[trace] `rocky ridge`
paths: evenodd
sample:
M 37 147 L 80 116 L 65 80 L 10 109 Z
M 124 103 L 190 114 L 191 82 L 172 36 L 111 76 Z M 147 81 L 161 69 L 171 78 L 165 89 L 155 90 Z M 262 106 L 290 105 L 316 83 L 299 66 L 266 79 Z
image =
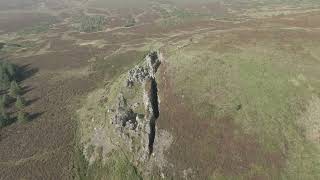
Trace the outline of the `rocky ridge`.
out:
M 135 86 L 139 86 L 143 87 L 143 94 L 144 114 L 140 114 L 134 111 L 133 107 L 129 105 L 128 100 L 121 91 L 118 95 L 117 102 L 112 109 L 109 110 L 112 114 L 110 122 L 115 128 L 116 133 L 124 140 L 129 150 L 135 154 L 138 162 L 147 162 L 150 158 L 153 152 L 153 147 L 156 136 L 156 121 L 159 116 L 158 95 L 157 83 L 155 76 L 158 69 L 161 63 L 162 57 L 161 53 L 157 51 L 153 51 L 146 56 L 142 65 L 138 65 L 129 71 L 126 80 L 126 88 L 130 91 Z M 139 102 L 135 102 L 133 103 L 139 104 Z

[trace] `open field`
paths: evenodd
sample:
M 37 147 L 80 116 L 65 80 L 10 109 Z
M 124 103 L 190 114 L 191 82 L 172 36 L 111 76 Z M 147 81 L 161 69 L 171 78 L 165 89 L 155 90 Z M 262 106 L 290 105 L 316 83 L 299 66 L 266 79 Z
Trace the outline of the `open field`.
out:
M 32 121 L 24 124 L 15 123 L 0 129 L 0 179 L 208 179 L 320 179 L 319 149 L 320 75 L 320 16 L 319 3 L 311 0 L 286 2 L 278 1 L 241 1 L 231 0 L 227 2 L 208 0 L 194 2 L 190 0 L 148 1 L 91 0 L 87 1 L 65 0 L 33 1 L 5 0 L 0 2 L 0 59 L 6 60 L 25 68 L 28 74 L 20 83 L 25 90 L 24 96 L 29 102 L 25 109 L 32 116 Z M 138 65 L 142 65 L 144 56 L 151 50 L 161 50 L 164 57 L 156 76 L 157 92 L 159 97 L 160 115 L 156 122 L 156 136 L 153 154 L 147 162 L 137 160 L 138 155 L 115 133 L 110 121 L 112 108 L 116 104 L 120 91 L 126 96 L 130 106 L 137 104 L 136 112 L 143 116 L 143 88 L 138 86 L 131 89 L 124 86 L 128 71 Z M 77 28 L 79 24 L 91 30 L 87 32 Z M 136 139 L 132 143 L 134 147 L 141 142 Z M 84 17 L 82 22 L 78 17 Z

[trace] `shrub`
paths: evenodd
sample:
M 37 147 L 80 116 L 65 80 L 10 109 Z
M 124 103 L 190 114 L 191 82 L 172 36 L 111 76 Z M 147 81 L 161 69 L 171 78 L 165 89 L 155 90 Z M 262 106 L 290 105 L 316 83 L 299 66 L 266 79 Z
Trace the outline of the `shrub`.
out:
M 0 86 L 1 90 L 7 89 L 10 85 L 10 79 L 7 73 L 5 73 L 0 67 Z
M 17 119 L 19 123 L 24 123 L 29 121 L 29 117 L 28 113 L 26 113 L 22 111 L 21 110 L 18 114 Z
M 24 98 L 20 96 L 17 96 L 16 100 L 15 105 L 18 109 L 21 109 L 25 107 L 26 106 L 26 102 Z
M 21 88 L 16 81 L 12 81 L 10 85 L 9 94 L 11 95 L 9 96 L 16 97 L 21 94 L 21 90 L 22 92 Z

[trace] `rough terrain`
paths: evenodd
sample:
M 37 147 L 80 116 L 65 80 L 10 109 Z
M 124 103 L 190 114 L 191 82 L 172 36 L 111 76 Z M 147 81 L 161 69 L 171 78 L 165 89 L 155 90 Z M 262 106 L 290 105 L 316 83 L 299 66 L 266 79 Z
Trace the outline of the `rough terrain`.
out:
M 319 80 L 320 10 L 317 2 L 307 0 L 299 2 L 261 1 L 257 3 L 233 0 L 226 2 L 194 2 L 186 0 L 152 1 L 115 1 L 91 0 L 87 1 L 65 0 L 34 1 L 6 0 L 0 2 L 0 58 L 24 67 L 28 73 L 21 84 L 27 90 L 23 96 L 30 102 L 26 108 L 33 120 L 25 124 L 14 123 L 0 130 L 0 179 L 171 179 L 320 179 L 319 136 L 319 109 L 320 87 Z M 86 22 L 92 19 L 99 24 L 102 16 L 103 23 L 87 28 Z M 83 29 L 94 31 L 90 32 L 78 32 Z

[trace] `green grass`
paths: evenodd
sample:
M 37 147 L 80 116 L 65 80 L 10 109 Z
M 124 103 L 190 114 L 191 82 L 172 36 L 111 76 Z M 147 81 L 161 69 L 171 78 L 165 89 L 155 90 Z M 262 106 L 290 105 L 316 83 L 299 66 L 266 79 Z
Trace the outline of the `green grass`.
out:
M 37 34 L 46 32 L 50 29 L 51 25 L 50 23 L 44 23 L 37 25 L 27 28 L 24 29 L 18 32 L 18 34 L 22 36 L 22 35 L 31 34 Z
M 316 52 L 314 48 L 310 49 L 310 45 L 306 42 L 291 42 L 292 45 L 301 46 L 305 48 L 302 52 L 290 52 L 286 50 L 282 50 L 273 42 L 264 42 L 255 46 L 243 45 L 241 51 L 227 52 L 216 52 L 209 48 L 211 43 L 207 42 L 200 47 L 195 45 L 178 52 L 172 54 L 168 61 L 170 65 L 169 71 L 175 84 L 175 91 L 177 95 L 184 95 L 184 99 L 188 102 L 195 113 L 204 118 L 212 117 L 217 118 L 231 116 L 246 134 L 254 135 L 257 141 L 266 152 L 281 152 L 286 154 L 285 166 L 279 175 L 272 174 L 272 169 L 256 164 L 256 168 L 252 168 L 252 174 L 267 174 L 277 179 L 320 179 L 320 165 L 319 146 L 305 137 L 303 128 L 299 122 L 314 95 L 319 97 L 320 83 L 317 79 L 319 73 L 316 69 L 320 68 L 320 64 L 312 56 L 307 56 L 305 52 Z M 242 176 L 250 178 L 250 173 Z M 240 175 L 234 179 L 241 179 Z
M 89 165 L 85 158 L 81 153 L 81 151 L 78 151 L 77 159 L 76 162 L 78 165 L 76 169 L 74 170 L 77 170 L 77 177 L 74 179 L 85 180 L 99 180 L 103 179 L 114 180 L 141 180 L 142 178 L 137 170 L 127 158 L 125 154 L 119 150 L 120 151 L 115 151 L 110 154 L 106 162 L 102 162 L 102 160 L 101 159 L 94 162 L 93 164 Z
M 45 33 L 50 30 L 54 23 L 58 22 L 58 20 L 56 18 L 52 17 L 47 20 L 42 22 L 40 22 L 34 25 L 30 26 L 27 27 L 17 32 L 18 35 L 22 36 L 32 34 L 36 34 Z
M 136 168 L 131 162 L 131 157 L 128 152 L 124 150 L 122 151 L 120 147 L 115 147 L 112 151 L 107 154 L 107 157 L 102 155 L 103 147 L 97 147 L 89 143 L 85 156 L 83 149 L 85 143 L 90 142 L 90 139 L 94 133 L 94 128 L 99 127 L 105 127 L 109 125 L 109 121 L 104 116 L 106 109 L 97 103 L 102 94 L 106 92 L 99 90 L 96 92 L 92 92 L 88 97 L 85 103 L 83 108 L 81 108 L 77 118 L 79 127 L 77 135 L 78 139 L 77 141 L 78 145 L 76 147 L 74 155 L 74 173 L 75 179 L 84 180 L 98 180 L 102 179 L 119 180 L 136 180 L 141 179 L 140 173 L 138 172 Z M 105 141 L 108 141 L 111 136 L 115 142 L 117 137 L 110 128 L 106 134 L 108 136 Z M 90 158 L 93 154 L 97 154 L 95 160 L 90 164 L 86 156 Z M 95 120 L 94 124 L 91 120 L 93 116 Z
M 74 155 L 75 163 L 74 167 L 76 179 L 87 180 L 98 180 L 102 179 L 119 180 L 137 180 L 142 179 L 140 174 L 135 166 L 131 162 L 131 157 L 129 153 L 117 146 L 112 151 L 108 153 L 107 157 L 103 156 L 102 153 L 103 149 L 100 147 L 97 148 L 93 145 L 89 144 L 87 151 L 87 156 L 90 157 L 97 152 L 98 156 L 91 165 L 84 154 L 83 148 L 85 143 L 90 142 L 90 139 L 94 133 L 94 128 L 99 127 L 109 127 L 109 118 L 106 119 L 104 115 L 106 111 L 105 104 L 102 106 L 97 103 L 101 98 L 101 95 L 108 93 L 99 89 L 97 92 L 92 92 L 88 97 L 85 103 L 84 102 L 84 107 L 80 109 L 78 116 L 78 125 L 79 123 L 78 134 L 79 140 L 77 141 L 79 145 L 77 147 L 76 151 Z M 117 94 L 113 95 L 112 93 L 117 93 L 122 84 L 117 84 L 117 80 L 110 89 L 111 89 L 108 94 L 108 106 L 116 100 Z M 109 138 L 112 137 L 113 141 L 119 141 L 116 136 L 111 129 L 108 129 L 106 133 L 106 141 L 109 141 Z M 96 122 L 90 121 L 93 116 Z
M 104 77 L 105 80 L 110 81 L 111 81 L 118 77 L 122 74 L 125 73 L 136 64 L 141 61 L 142 61 L 147 52 L 144 51 L 128 51 L 130 52 L 126 52 L 119 54 L 113 55 L 109 57 L 106 59 L 100 59 L 95 63 L 93 67 L 94 71 L 96 71 L 97 76 Z

